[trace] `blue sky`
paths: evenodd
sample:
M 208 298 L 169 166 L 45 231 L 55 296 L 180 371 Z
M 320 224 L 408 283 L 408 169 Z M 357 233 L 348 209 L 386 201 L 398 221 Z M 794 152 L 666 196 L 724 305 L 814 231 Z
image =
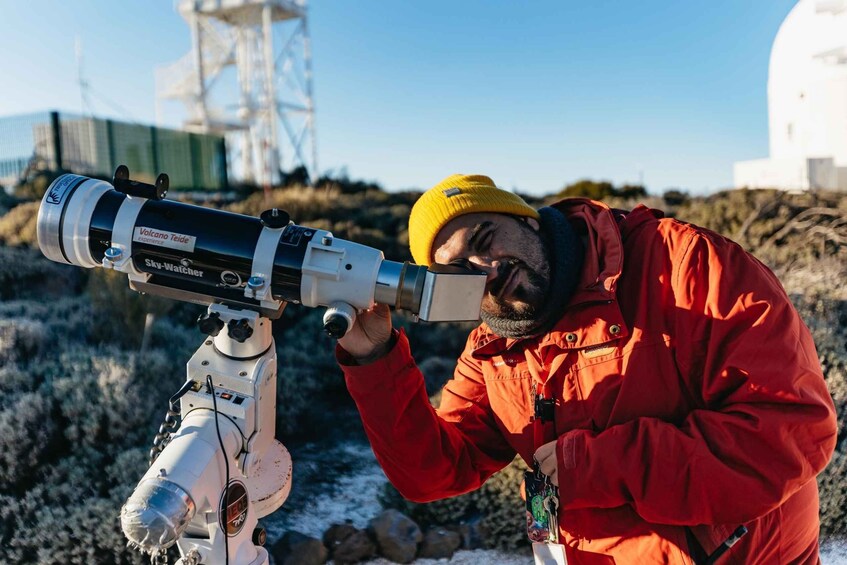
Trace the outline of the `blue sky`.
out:
M 581 177 L 633 183 L 642 178 L 653 194 L 675 186 L 698 194 L 731 186 L 733 162 L 768 155 L 766 86 L 769 52 L 775 33 L 797 0 L 717 0 L 702 2 L 536 0 L 529 2 L 498 0 L 432 0 L 425 2 L 375 0 L 311 0 L 309 20 L 312 42 L 319 164 L 322 170 L 346 171 L 351 178 L 374 180 L 389 189 L 426 188 L 453 172 L 487 173 L 501 186 L 535 194 L 548 194 Z M 0 116 L 54 109 L 81 111 L 75 51 L 76 37 L 82 41 L 84 74 L 91 86 L 95 114 L 152 123 L 155 119 L 154 67 L 175 61 L 190 50 L 190 30 L 168 0 L 0 1 Z

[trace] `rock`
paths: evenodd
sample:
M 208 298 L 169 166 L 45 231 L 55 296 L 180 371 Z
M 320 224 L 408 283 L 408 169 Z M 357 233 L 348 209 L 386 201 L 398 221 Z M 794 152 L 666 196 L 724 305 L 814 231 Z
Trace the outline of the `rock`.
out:
M 269 551 L 276 565 L 321 565 L 327 562 L 330 553 L 321 541 L 295 531 L 287 531 L 274 545 L 270 547 Z
M 418 525 L 412 520 L 395 509 L 389 509 L 370 521 L 368 528 L 373 534 L 377 542 L 381 555 L 397 563 L 409 563 L 413 561 L 417 552 L 418 543 L 422 541 L 423 535 Z
M 322 540 L 324 544 L 329 550 L 331 555 L 334 552 L 335 548 L 339 546 L 342 542 L 359 530 L 350 524 L 332 524 L 328 530 L 323 535 Z
M 376 553 L 376 546 L 365 530 L 360 530 L 349 524 L 333 524 L 324 534 L 323 539 L 324 545 L 328 548 L 333 561 L 338 565 L 344 565 L 357 562 L 373 557 Z
M 439 527 L 428 530 L 424 537 L 419 553 L 419 557 L 425 558 L 438 559 L 451 558 L 456 550 L 460 547 L 462 541 L 461 537 L 457 532 L 448 530 L 444 528 Z
M 349 537 L 340 545 L 336 549 L 333 558 L 337 565 L 345 565 L 349 563 L 357 563 L 375 556 L 377 548 L 375 544 L 364 530 L 359 530 Z

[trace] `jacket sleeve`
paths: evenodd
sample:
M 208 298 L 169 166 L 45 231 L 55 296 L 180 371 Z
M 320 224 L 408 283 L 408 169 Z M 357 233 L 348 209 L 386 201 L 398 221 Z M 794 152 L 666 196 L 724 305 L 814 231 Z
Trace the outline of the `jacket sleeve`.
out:
M 683 422 L 672 423 L 645 417 L 601 431 L 575 430 L 558 438 L 559 485 L 563 508 L 632 506 L 639 515 L 650 522 L 682 525 L 743 523 L 770 512 L 815 476 L 828 463 L 836 442 L 836 424 L 834 408 L 810 334 L 773 273 L 737 245 L 712 233 L 690 230 L 681 262 L 673 267 L 671 313 L 676 332 L 674 348 L 683 387 L 687 387 L 697 406 Z
M 485 384 L 478 363 L 469 355 L 469 345 L 460 358 L 453 378 L 442 391 L 441 408 L 436 411 L 432 406 L 426 392 L 423 376 L 412 358 L 405 333 L 400 332 L 395 346 L 384 358 L 365 366 L 356 366 L 340 346 L 336 351 L 349 390 L 358 408 L 368 437 L 377 459 L 391 482 L 405 498 L 419 503 L 457 495 L 479 488 L 491 475 L 502 468 L 514 458 L 515 453 L 508 445 L 497 427 L 489 406 Z

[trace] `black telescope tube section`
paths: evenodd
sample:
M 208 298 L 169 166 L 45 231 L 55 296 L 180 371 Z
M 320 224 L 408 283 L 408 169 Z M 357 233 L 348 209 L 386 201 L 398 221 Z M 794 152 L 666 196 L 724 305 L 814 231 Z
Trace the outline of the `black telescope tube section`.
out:
M 89 230 L 89 239 L 88 244 L 91 255 L 94 259 L 102 261 L 106 251 L 110 247 L 114 225 L 114 221 L 120 207 L 124 202 L 126 195 L 113 190 L 105 193 L 98 202 L 92 215 Z
M 251 274 L 253 255 L 261 226 L 256 218 L 170 201 L 148 200 L 140 211 L 134 227 L 134 240 L 132 246 L 133 262 L 137 270 L 159 277 L 173 277 L 189 287 L 200 285 L 214 290 L 214 294 L 223 298 L 230 298 L 233 290 L 243 299 L 243 287 Z M 158 235 L 188 241 L 183 248 L 167 247 L 167 239 L 160 244 L 139 242 L 137 237 L 146 235 L 147 241 L 154 241 Z
M 257 302 L 244 296 L 244 289 L 251 274 L 255 248 L 263 227 L 258 218 L 169 200 L 149 200 L 144 203 L 133 226 L 132 261 L 137 270 L 151 275 L 150 284 L 207 295 L 214 298 L 244 303 Z M 271 294 L 275 300 L 300 301 L 301 269 L 307 246 L 315 230 L 294 225 L 283 228 L 273 261 Z M 92 213 L 88 244 L 93 258 L 101 261 L 111 244 L 115 218 L 127 195 L 111 190 L 101 197 Z M 168 245 L 168 238 L 183 242 L 175 245 Z

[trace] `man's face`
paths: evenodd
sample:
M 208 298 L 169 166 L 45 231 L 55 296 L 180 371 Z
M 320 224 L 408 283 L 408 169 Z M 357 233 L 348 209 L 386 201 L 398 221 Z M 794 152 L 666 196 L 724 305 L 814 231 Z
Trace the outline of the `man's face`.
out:
M 490 316 L 514 320 L 533 320 L 542 306 L 549 286 L 550 268 L 538 230 L 538 223 L 534 220 L 493 213 L 475 213 L 457 217 L 446 224 L 438 233 L 433 244 L 435 262 L 443 264 L 456 264 L 473 268 L 486 272 L 488 276 L 482 310 Z

